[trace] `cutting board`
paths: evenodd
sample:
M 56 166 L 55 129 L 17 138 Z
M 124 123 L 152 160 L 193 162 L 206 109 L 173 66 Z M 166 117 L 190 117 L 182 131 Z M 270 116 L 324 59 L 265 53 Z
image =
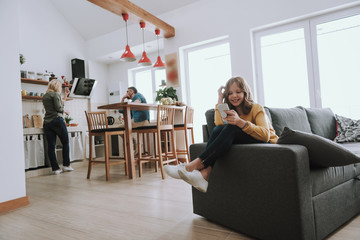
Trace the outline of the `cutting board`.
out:
M 32 119 L 34 128 L 41 128 L 43 127 L 43 123 L 41 115 L 32 115 Z
M 26 128 L 30 128 L 31 127 L 30 123 L 30 119 L 28 114 L 27 114 L 23 116 L 23 127 Z

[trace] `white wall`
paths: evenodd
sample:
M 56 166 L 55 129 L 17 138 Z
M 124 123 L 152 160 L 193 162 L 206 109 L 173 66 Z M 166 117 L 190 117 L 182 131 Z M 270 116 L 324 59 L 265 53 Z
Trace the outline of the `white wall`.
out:
M 44 73 L 47 70 L 54 73 L 59 79 L 64 75 L 69 82 L 72 78 L 71 59 L 76 58 L 85 60 L 85 76 L 96 79 L 98 82 L 93 94 L 92 102 L 104 104 L 108 102 L 107 97 L 107 65 L 94 63 L 87 60 L 86 47 L 86 43 L 79 33 L 69 23 L 55 7 L 51 1 L 45 0 L 19 0 L 19 18 L 20 52 L 25 56 L 26 60 L 25 64 L 21 65 L 21 69 L 24 70 Z M 84 110 L 87 110 L 88 100 L 84 99 L 78 99 L 66 102 L 65 108 L 73 119 L 72 123 L 77 123 L 81 125 L 86 125 Z M 23 110 L 23 115 L 27 114 L 31 115 L 38 114 L 43 115 L 41 102 L 27 101 L 22 104 Z M 27 84 L 22 84 L 22 89 L 35 92 L 46 92 L 47 86 Z M 86 109 L 82 109 L 85 105 Z
M 243 76 L 254 90 L 252 64 L 250 31 L 253 28 L 277 22 L 334 7 L 340 5 L 353 2 L 352 0 L 333 0 L 329 1 L 323 0 L 319 1 L 307 0 L 300 1 L 278 0 L 269 1 L 265 0 L 242 1 L 236 0 L 200 0 L 200 1 L 168 13 L 158 16 L 161 19 L 175 27 L 175 37 L 164 40 L 164 55 L 175 52 L 181 47 L 223 36 L 228 34 L 230 43 L 232 64 L 232 74 Z M 87 48 L 90 56 L 95 58 L 109 53 L 109 51 L 119 51 L 125 43 L 118 44 L 123 38 L 118 34 L 124 30 L 119 31 L 99 37 L 87 42 Z M 137 36 L 137 26 L 133 25 L 129 27 L 129 40 L 133 45 L 141 43 L 141 36 Z M 127 81 L 125 70 L 132 67 L 131 64 L 121 65 L 122 76 L 121 81 Z M 146 39 L 151 39 L 151 37 L 146 37 Z
M 27 62 L 21 66 L 21 69 L 28 70 L 32 70 L 36 72 L 45 72 L 45 70 L 52 72 L 59 78 L 63 75 L 69 80 L 72 78 L 71 69 L 71 59 L 75 58 L 86 59 L 85 48 L 85 42 L 80 35 L 63 17 L 50 1 L 44 0 L 20 0 L 19 11 L 19 15 L 20 49 L 20 53 L 24 54 Z
M 24 70 L 44 73 L 47 70 L 53 72 L 60 78 L 63 74 L 69 81 L 72 77 L 70 59 L 77 58 L 87 60 L 85 48 L 85 42 L 82 38 L 51 3 L 47 0 L 0 0 L 0 67 L 3 86 L 1 95 L 1 108 L 2 116 L 0 126 L 2 135 L 0 147 L 1 152 L 0 165 L 0 202 L 15 199 L 26 195 L 24 164 L 24 152 L 17 149 L 23 149 L 22 112 L 22 104 L 20 92 L 22 88 L 42 92 L 46 91 L 46 86 L 24 84 L 20 84 L 20 69 Z M 96 70 L 90 74 L 98 76 L 106 82 L 106 72 L 95 64 Z M 24 54 L 27 62 L 20 67 L 19 59 L 19 53 Z M 104 98 L 105 94 L 99 93 L 99 101 L 107 102 Z M 78 100 L 74 100 L 65 105 L 74 105 L 78 106 Z M 103 91 L 99 87 L 95 91 L 103 92 L 107 83 L 102 83 Z M 32 108 L 34 114 L 38 114 L 39 106 Z M 42 104 L 34 102 L 30 105 Z M 24 107 L 30 111 L 31 107 Z M 83 119 L 76 119 L 81 123 Z
M 317 1 L 309 0 L 296 1 L 282 0 L 275 0 L 271 1 L 261 0 L 246 1 L 230 0 L 217 0 L 207 1 L 205 0 L 161 16 L 162 19 L 175 27 L 176 31 L 176 36 L 172 39 L 165 42 L 164 50 L 166 54 L 176 51 L 180 47 L 191 44 L 226 35 L 229 35 L 232 66 L 232 72 L 233 76 L 239 75 L 244 77 L 254 90 L 250 32 L 253 28 L 269 24 L 323 10 L 354 1 L 348 0 Z
M 97 82 L 95 87 L 94 92 L 91 97 L 91 106 L 92 110 L 97 110 L 96 106 L 101 105 L 107 104 L 108 102 L 108 68 L 106 64 L 104 64 L 92 61 L 89 61 L 89 77 L 96 80 Z
M 1 154 L 0 161 L 0 203 L 26 196 L 24 164 L 24 152 L 17 150 L 23 148 L 23 141 L 21 115 L 20 75 L 19 60 L 19 35 L 18 28 L 19 24 L 18 19 L 18 0 L 0 0 L 0 53 L 1 51 L 0 62 L 1 82 L 3 86 L 0 96 L 1 100 L 1 111 L 0 130 L 1 134 L 0 143 L 0 150 Z

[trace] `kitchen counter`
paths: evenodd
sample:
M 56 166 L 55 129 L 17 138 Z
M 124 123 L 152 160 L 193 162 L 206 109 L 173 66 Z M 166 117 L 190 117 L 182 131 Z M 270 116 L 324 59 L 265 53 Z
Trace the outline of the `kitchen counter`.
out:
M 23 128 L 23 133 L 24 135 L 31 134 L 44 134 L 44 132 L 43 128 Z M 81 132 L 86 131 L 89 129 L 86 127 L 78 126 L 76 127 L 67 127 L 68 132 Z

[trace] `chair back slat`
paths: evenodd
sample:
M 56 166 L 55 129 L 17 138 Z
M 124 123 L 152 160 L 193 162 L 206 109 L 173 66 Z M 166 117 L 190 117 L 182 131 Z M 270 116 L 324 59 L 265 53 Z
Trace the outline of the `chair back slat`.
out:
M 185 115 L 184 120 L 185 118 L 184 124 L 186 128 L 193 127 L 193 120 L 194 108 L 187 106 L 186 108 Z
M 86 119 L 87 119 L 89 132 L 90 132 L 93 130 L 104 129 L 108 128 L 108 125 L 106 111 L 93 112 L 89 112 L 85 111 Z
M 163 129 L 170 129 L 174 128 L 174 120 L 175 108 L 174 108 L 170 106 L 163 105 L 159 105 L 158 107 L 157 116 L 157 124 L 158 128 Z

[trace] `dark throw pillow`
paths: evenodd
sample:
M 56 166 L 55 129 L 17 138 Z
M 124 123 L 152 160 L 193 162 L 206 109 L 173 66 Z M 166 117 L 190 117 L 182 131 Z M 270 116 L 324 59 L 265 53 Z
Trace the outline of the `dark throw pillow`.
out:
M 293 130 L 285 127 L 277 143 L 280 144 L 295 144 L 305 146 L 308 150 L 310 165 L 312 167 L 326 167 L 343 166 L 351 164 L 360 162 L 360 158 L 347 149 L 343 147 L 339 144 L 323 137 L 314 134 Z
M 335 141 L 340 143 L 347 142 L 359 142 L 360 140 L 360 120 L 355 120 L 337 115 L 335 113 L 335 118 L 337 122 L 337 130 L 338 134 L 335 139 Z
M 310 124 L 312 133 L 326 138 L 332 140 L 334 140 L 336 136 L 336 122 L 334 114 L 330 108 L 305 108 L 306 113 Z

